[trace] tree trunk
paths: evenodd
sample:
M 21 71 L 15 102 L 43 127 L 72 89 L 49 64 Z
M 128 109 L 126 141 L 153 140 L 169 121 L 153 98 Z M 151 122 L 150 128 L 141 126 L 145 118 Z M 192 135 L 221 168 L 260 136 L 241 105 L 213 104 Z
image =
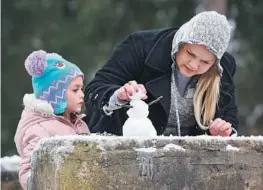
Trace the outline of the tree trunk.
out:
M 203 0 L 203 2 L 205 10 L 214 10 L 222 14 L 226 15 L 227 11 L 227 0 Z

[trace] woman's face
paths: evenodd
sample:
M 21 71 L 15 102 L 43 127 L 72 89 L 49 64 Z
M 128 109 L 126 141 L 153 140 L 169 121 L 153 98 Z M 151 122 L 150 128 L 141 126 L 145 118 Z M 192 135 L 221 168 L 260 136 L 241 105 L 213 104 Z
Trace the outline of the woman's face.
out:
M 175 56 L 177 65 L 179 70 L 182 75 L 187 77 L 191 77 L 195 75 L 199 75 L 205 73 L 209 68 L 215 64 L 216 58 L 216 56 L 207 49 L 204 45 L 190 44 L 185 43 L 185 44 L 180 45 L 179 49 Z

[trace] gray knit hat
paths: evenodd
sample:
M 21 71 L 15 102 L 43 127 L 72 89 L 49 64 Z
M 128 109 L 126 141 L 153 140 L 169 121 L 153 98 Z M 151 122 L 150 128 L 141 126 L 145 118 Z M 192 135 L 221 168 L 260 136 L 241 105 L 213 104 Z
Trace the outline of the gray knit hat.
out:
M 222 68 L 219 63 L 223 55 L 226 50 L 230 40 L 231 32 L 231 27 L 227 20 L 225 16 L 218 13 L 214 11 L 206 11 L 198 14 L 191 19 L 179 28 L 177 32 L 175 33 L 174 38 L 172 44 L 172 50 L 171 54 L 173 59 L 175 53 L 178 51 L 180 44 L 184 43 L 199 44 L 206 46 L 206 48 L 214 54 L 215 54 L 218 60 L 218 65 L 222 74 Z

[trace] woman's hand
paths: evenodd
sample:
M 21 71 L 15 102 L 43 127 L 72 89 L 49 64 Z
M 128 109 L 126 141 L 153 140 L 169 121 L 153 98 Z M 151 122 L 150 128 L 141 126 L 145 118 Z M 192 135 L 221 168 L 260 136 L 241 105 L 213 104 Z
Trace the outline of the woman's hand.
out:
M 128 101 L 130 100 L 130 96 L 131 96 L 135 93 L 140 91 L 142 93 L 146 95 L 141 99 L 146 99 L 147 97 L 146 93 L 147 93 L 145 88 L 144 85 L 140 84 L 139 83 L 138 85 L 136 81 L 130 81 L 123 86 L 119 88 L 116 92 L 118 99 Z
M 218 118 L 216 119 L 210 123 L 209 128 L 210 134 L 214 136 L 230 136 L 230 135 L 232 131 L 232 124 L 221 119 L 222 118 Z

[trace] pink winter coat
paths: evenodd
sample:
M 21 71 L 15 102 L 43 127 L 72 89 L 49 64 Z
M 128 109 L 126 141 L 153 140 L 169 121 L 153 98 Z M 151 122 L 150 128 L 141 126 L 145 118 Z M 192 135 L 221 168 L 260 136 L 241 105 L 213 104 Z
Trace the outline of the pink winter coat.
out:
M 53 114 L 53 108 L 48 104 L 44 101 L 35 98 L 34 94 L 26 94 L 23 100 L 25 107 L 22 113 L 14 139 L 16 144 L 17 150 L 21 157 L 21 160 L 19 170 L 19 180 L 24 190 L 27 186 L 27 180 L 30 170 L 30 157 L 37 143 L 41 138 L 54 136 L 57 135 L 74 135 L 78 133 L 89 133 L 89 130 L 87 126 L 81 119 L 86 115 L 81 115 L 76 117 L 74 124 L 67 119 L 61 116 L 57 116 Z

